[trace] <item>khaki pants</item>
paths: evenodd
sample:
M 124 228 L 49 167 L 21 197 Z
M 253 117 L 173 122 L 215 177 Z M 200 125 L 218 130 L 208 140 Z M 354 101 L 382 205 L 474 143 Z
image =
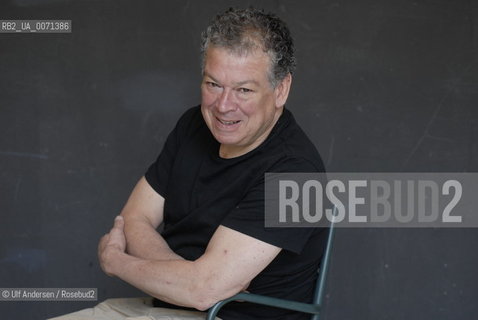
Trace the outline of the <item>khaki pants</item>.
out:
M 160 308 L 156 308 L 152 306 L 152 298 L 119 298 L 117 299 L 109 299 L 99 304 L 92 308 L 82 310 L 65 315 L 49 319 L 50 320 L 204 320 L 206 316 L 206 313 L 197 311 L 198 312 L 172 309 Z M 216 318 L 216 320 L 220 320 L 222 319 Z

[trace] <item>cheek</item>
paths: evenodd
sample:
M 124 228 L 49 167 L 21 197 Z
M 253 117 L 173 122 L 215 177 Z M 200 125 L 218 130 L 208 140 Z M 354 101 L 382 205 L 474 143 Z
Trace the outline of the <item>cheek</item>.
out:
M 205 106 L 209 106 L 214 100 L 214 98 L 212 94 L 208 92 L 209 91 L 205 89 L 201 89 L 201 95 L 202 105 Z
M 264 105 L 264 101 L 254 99 L 254 100 L 241 103 L 241 107 L 240 107 L 242 114 L 248 117 L 252 122 L 259 121 L 264 117 L 264 113 L 266 112 L 266 109 Z
M 251 116 L 255 114 L 259 111 L 260 105 L 257 100 L 252 98 L 253 99 L 239 101 L 239 103 L 238 104 L 241 111 L 244 115 Z

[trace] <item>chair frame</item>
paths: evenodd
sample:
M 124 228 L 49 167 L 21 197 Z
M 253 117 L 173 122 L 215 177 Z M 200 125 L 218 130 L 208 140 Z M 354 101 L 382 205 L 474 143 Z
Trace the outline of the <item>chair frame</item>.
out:
M 311 320 L 319 320 L 319 316 L 322 310 L 322 306 L 325 293 L 325 287 L 327 275 L 329 267 L 334 235 L 334 221 L 332 221 L 329 228 L 326 246 L 319 270 L 319 276 L 317 280 L 313 303 L 305 303 L 271 297 L 243 292 L 235 295 L 227 299 L 217 302 L 214 306 L 209 309 L 206 320 L 214 320 L 220 309 L 226 304 L 232 301 L 245 301 L 268 306 L 307 313 L 312 315 Z M 334 207 L 333 213 L 333 217 L 335 217 L 336 211 L 336 207 Z

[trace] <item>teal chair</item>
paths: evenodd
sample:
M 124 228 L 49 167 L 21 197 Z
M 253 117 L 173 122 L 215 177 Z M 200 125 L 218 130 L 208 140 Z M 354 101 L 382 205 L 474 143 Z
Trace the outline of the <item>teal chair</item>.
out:
M 325 294 L 325 286 L 327 273 L 329 265 L 332 248 L 332 244 L 334 236 L 334 223 L 332 222 L 330 226 L 325 250 L 319 270 L 319 276 L 316 285 L 315 295 L 312 304 L 304 303 L 288 300 L 254 294 L 246 293 L 239 293 L 227 299 L 217 302 L 214 306 L 209 309 L 206 320 L 214 320 L 220 309 L 226 304 L 232 301 L 245 301 L 262 305 L 297 311 L 311 314 L 311 320 L 319 320 L 319 317 L 322 311 L 323 298 Z M 334 217 L 336 213 L 336 208 L 334 208 Z

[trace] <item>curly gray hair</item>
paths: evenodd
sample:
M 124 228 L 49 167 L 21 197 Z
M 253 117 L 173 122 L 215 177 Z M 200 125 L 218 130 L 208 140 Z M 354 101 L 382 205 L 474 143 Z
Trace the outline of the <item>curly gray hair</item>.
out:
M 207 49 L 210 45 L 225 48 L 236 54 L 240 55 L 247 54 L 256 49 L 260 48 L 270 56 L 271 65 L 268 76 L 272 87 L 276 87 L 288 74 L 292 74 L 295 69 L 296 63 L 294 52 L 293 40 L 286 24 L 274 14 L 266 13 L 262 10 L 252 8 L 244 9 L 237 9 L 231 8 L 221 14 L 217 15 L 202 34 L 202 44 L 201 48 L 203 69 L 204 70 L 205 57 Z

